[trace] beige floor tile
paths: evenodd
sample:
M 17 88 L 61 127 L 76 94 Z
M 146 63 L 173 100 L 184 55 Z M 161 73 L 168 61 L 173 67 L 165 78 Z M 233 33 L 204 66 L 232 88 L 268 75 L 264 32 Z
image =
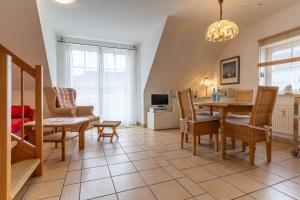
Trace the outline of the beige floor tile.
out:
M 220 178 L 218 179 L 216 179 L 201 183 L 200 182 L 200 186 L 212 196 L 217 199 L 220 200 L 228 200 L 236 198 L 241 196 L 245 194 L 244 193 L 235 187 L 228 183 L 224 180 Z
M 156 162 L 155 160 L 151 159 L 144 159 L 146 160 L 133 161 L 134 166 L 136 167 L 138 171 L 147 170 L 160 167 Z
M 238 188 L 246 193 L 249 193 L 267 187 L 267 186 L 253 179 L 248 176 L 247 176 L 240 174 L 236 174 L 224 177 L 223 177 L 226 181 Z
M 126 153 L 130 153 L 142 151 L 144 150 L 139 146 L 128 146 L 123 148 Z
M 128 155 L 122 154 L 124 155 L 120 155 L 110 156 L 106 157 L 107 161 L 107 163 L 110 164 L 108 165 L 121 163 L 128 162 L 130 161 L 128 157 L 126 156 Z
M 297 177 L 290 180 L 294 182 L 300 184 L 300 176 Z
M 81 200 L 84 200 L 99 197 L 115 193 L 115 191 L 113 183 L 111 179 L 112 178 L 106 178 L 104 179 L 103 179 L 81 183 L 81 189 L 80 196 Z
M 158 184 L 157 184 L 150 186 L 150 187 L 152 191 L 159 200 L 182 200 L 191 197 L 191 193 L 190 195 L 180 184 L 175 181 L 168 181 L 170 182 L 166 182 Z
M 47 160 L 44 164 L 44 168 L 45 170 L 50 169 L 57 168 L 68 167 L 69 163 L 69 161 L 63 161 L 60 159 L 56 160 Z
M 103 166 L 101 167 L 92 168 L 84 169 L 82 171 L 82 176 L 81 181 L 83 182 L 93 180 L 109 177 L 110 177 L 110 173 L 108 167 L 109 166 Z
M 33 200 L 40 199 L 57 196 L 61 193 L 63 185 L 63 180 L 57 180 L 59 181 L 55 181 L 39 183 L 31 185 L 30 186 L 24 195 L 22 199 L 23 200 Z
M 224 166 L 224 165 L 217 163 L 213 163 L 215 164 L 211 164 L 203 166 L 203 168 L 212 173 L 220 177 L 226 176 L 229 175 L 236 173 L 237 172 L 233 170 Z
M 156 200 L 155 196 L 153 194 L 148 187 L 142 187 L 144 188 L 140 188 L 123 192 L 119 193 L 118 194 L 119 200 Z
M 135 161 L 139 160 L 146 159 L 149 157 L 147 153 L 145 152 L 136 152 L 132 153 L 128 153 L 127 155 L 131 161 Z
M 214 198 L 210 195 L 206 193 L 207 194 L 203 194 L 194 198 L 197 200 L 215 200 L 215 198 Z
M 82 160 L 78 160 L 76 161 L 71 161 L 68 168 L 68 171 L 79 170 L 82 168 Z
M 182 172 L 189 177 L 195 182 L 197 183 L 209 180 L 216 178 L 217 178 L 217 176 L 211 173 L 202 167 L 194 167 L 196 168 L 192 168 L 184 170 Z
M 291 181 L 285 181 L 285 182 L 277 184 L 278 185 L 271 186 L 274 188 L 288 195 L 297 199 L 300 199 L 300 185 Z
M 287 179 L 295 177 L 300 175 L 300 171 L 291 169 L 288 168 L 280 165 L 272 164 L 267 164 L 267 165 L 260 167 L 262 169 L 268 172 L 270 172 Z
M 67 171 L 67 168 L 65 167 L 61 167 L 63 168 L 56 168 L 45 170 L 44 169 L 43 176 L 37 177 L 35 177 L 32 179 L 33 183 L 38 183 L 50 181 L 62 179 L 64 179 Z
M 250 194 L 250 196 L 254 197 L 255 199 L 264 200 L 290 200 L 294 199 L 274 189 L 270 188 L 265 188 L 267 189 L 260 190 Z
M 184 177 L 184 178 L 177 179 L 178 182 L 188 191 L 194 196 L 198 195 L 203 194 L 206 192 L 201 188 L 189 178 L 188 177 Z
M 245 196 L 240 197 L 234 200 L 256 200 L 249 195 L 245 195 Z
M 272 173 L 267 172 L 257 168 L 257 169 L 250 170 L 243 173 L 243 174 L 248 176 L 258 181 L 259 181 L 264 184 L 269 186 L 283 181 L 285 179 Z
M 89 159 L 93 158 L 102 157 L 104 156 L 104 152 L 102 151 L 93 151 L 89 152 L 84 152 L 83 157 L 83 159 Z
M 212 163 L 216 162 L 215 161 L 211 159 L 204 158 L 204 157 L 202 158 L 198 156 L 194 156 L 187 158 L 198 165 L 203 166 L 201 165 L 206 165 Z
M 73 184 L 80 183 L 81 179 L 81 170 L 76 170 L 78 171 L 72 171 L 68 172 L 66 177 L 65 182 L 64 184 L 67 185 Z
M 125 153 L 122 148 L 118 148 L 116 149 L 112 149 L 104 150 L 105 154 L 105 156 L 109 156 L 120 155 L 125 154 Z
M 295 171 L 299 172 L 300 170 L 299 165 L 300 167 L 300 162 L 299 158 L 293 158 L 291 159 L 275 163 L 278 165 L 286 167 Z M 286 152 L 289 153 L 291 156 L 290 152 Z
M 113 177 L 113 181 L 117 192 L 121 192 L 127 190 L 133 189 L 144 186 L 146 185 L 144 181 L 141 176 L 137 173 L 132 173 L 134 174 L 127 174 L 119 176 L 117 176 Z
M 82 168 L 89 168 L 102 166 L 107 165 L 107 163 L 104 157 L 100 157 L 102 158 L 95 158 L 83 160 Z
M 153 158 L 159 165 L 163 167 L 171 165 L 172 164 L 163 158 L 161 157 L 156 157 L 154 158 Z
M 173 166 L 166 166 L 168 167 L 163 167 L 173 178 L 178 179 L 176 178 L 181 178 L 185 176 L 182 172 L 178 170 Z
M 130 173 L 136 172 L 136 170 L 134 166 L 131 162 L 126 162 L 128 163 L 123 163 L 111 165 L 109 165 L 109 168 L 112 176 L 120 175 Z
M 93 199 L 94 200 L 118 200 L 117 195 L 115 194 L 111 195 L 109 195 L 97 198 Z
M 178 159 L 170 160 L 169 162 L 173 164 L 176 168 L 180 170 L 188 168 L 192 168 L 197 166 L 197 164 L 196 164 L 189 159 L 187 158 L 180 158 Z
M 140 174 L 144 179 L 148 185 L 154 184 L 171 180 L 174 179 L 162 168 L 158 168 L 154 169 L 145 171 L 141 171 Z
M 75 185 L 70 185 L 64 186 L 61 198 L 61 200 L 77 200 L 79 199 L 80 191 L 80 184 L 73 184 Z

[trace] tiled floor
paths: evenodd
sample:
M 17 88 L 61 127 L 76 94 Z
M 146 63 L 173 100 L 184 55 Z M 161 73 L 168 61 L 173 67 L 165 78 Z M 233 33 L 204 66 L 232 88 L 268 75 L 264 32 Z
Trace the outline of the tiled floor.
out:
M 256 154 L 256 166 L 252 167 L 248 163 L 248 154 L 240 152 L 240 145 L 234 150 L 228 151 L 229 160 L 222 160 L 220 153 L 215 153 L 214 148 L 206 138 L 200 139 L 204 144 L 198 146 L 197 156 L 192 156 L 190 143 L 185 144 L 185 149 L 181 150 L 179 146 L 180 141 L 178 130 L 169 130 L 156 132 L 141 128 L 119 129 L 120 140 L 110 145 L 107 139 L 103 142 L 97 142 L 96 132 L 92 130 L 86 133 L 86 148 L 82 151 L 78 151 L 78 140 L 67 143 L 67 162 L 60 161 L 61 155 L 60 149 L 55 149 L 53 144 L 45 144 L 44 153 L 44 176 L 30 179 L 15 199 L 30 200 L 40 199 L 55 200 L 82 200 L 86 199 L 107 200 L 180 200 L 184 199 L 191 200 L 211 200 L 216 199 L 225 200 L 229 199 L 246 200 L 256 199 L 261 200 L 281 200 L 300 199 L 300 160 L 290 156 L 291 144 L 273 141 L 273 162 L 268 164 L 265 160 L 264 143 L 257 145 Z

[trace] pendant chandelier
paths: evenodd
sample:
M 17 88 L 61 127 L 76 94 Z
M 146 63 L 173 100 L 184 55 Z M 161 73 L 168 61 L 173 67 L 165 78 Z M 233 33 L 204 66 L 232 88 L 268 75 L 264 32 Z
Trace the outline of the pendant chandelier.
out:
M 206 35 L 206 40 L 212 42 L 221 42 L 232 39 L 238 35 L 239 31 L 238 26 L 233 22 L 222 18 L 223 12 L 222 3 L 223 5 L 223 0 L 219 0 L 220 10 L 220 20 L 214 23 L 209 26 Z

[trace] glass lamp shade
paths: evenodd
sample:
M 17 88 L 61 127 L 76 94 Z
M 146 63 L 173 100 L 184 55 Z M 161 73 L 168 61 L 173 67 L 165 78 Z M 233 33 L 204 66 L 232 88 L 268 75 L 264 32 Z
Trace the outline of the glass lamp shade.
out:
M 228 20 L 220 20 L 210 25 L 207 31 L 206 36 L 206 40 L 212 42 L 220 42 L 232 39 L 238 35 L 239 31 L 238 27 L 235 23 Z

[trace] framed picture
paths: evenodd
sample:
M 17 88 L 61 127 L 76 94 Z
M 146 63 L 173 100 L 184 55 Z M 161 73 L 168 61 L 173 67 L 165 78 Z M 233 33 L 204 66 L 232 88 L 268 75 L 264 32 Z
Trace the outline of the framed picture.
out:
M 239 56 L 227 59 L 225 59 L 220 61 L 220 81 L 221 85 L 238 84 L 240 83 L 240 56 Z

